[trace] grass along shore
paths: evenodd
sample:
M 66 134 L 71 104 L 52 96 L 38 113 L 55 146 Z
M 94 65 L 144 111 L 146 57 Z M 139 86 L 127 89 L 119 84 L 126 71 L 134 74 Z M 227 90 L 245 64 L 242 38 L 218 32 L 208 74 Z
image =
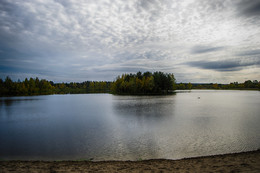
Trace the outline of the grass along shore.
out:
M 178 160 L 156 159 L 152 160 L 134 161 L 99 161 L 95 162 L 91 161 L 0 161 L 0 173 L 13 172 L 18 172 L 22 173 L 29 172 L 112 172 L 147 172 L 151 173 L 162 172 L 225 172 L 260 172 L 260 150 L 256 150 L 258 151 L 253 151 L 220 155 L 189 158 L 186 158 Z

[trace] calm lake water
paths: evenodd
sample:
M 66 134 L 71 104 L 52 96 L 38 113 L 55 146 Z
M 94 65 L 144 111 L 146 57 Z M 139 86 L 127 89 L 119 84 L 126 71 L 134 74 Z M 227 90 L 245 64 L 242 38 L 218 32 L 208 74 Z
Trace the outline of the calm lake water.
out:
M 237 152 L 260 149 L 260 91 L 193 90 L 189 92 L 178 91 L 175 95 L 165 96 L 117 96 L 109 94 L 52 95 L 42 96 L 0 98 L 0 159 L 27 159 L 56 160 L 79 159 L 110 160 L 130 160 L 164 158 L 170 159 Z

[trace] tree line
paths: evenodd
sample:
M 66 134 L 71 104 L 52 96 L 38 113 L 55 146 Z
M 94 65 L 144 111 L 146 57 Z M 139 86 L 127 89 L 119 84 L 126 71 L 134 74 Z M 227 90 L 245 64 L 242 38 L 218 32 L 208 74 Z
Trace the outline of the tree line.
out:
M 248 80 L 243 83 L 233 82 L 229 84 L 223 84 L 211 83 L 207 84 L 185 83 L 176 83 L 175 80 L 174 75 L 170 73 L 156 72 L 153 73 L 149 72 L 141 73 L 143 72 L 139 72 L 135 74 L 123 74 L 117 77 L 115 81 L 111 82 L 103 81 L 87 81 L 79 83 L 72 82 L 68 83 L 56 83 L 49 81 L 45 79 L 33 78 L 26 79 L 23 81 L 12 81 L 10 77 L 6 77 L 5 80 L 0 79 L 0 96 L 24 96 L 35 95 L 58 94 L 62 94 L 93 93 L 103 93 L 126 94 L 132 94 L 139 95 L 146 94 L 146 95 L 153 94 L 166 94 L 171 92 L 174 90 L 207 89 L 245 89 L 260 90 L 260 81 L 254 80 Z
M 97 81 L 88 81 L 80 83 L 70 82 L 72 83 L 55 83 L 51 81 L 49 81 L 45 79 L 33 78 L 27 79 L 27 78 L 23 81 L 18 80 L 17 82 L 12 81 L 10 77 L 6 77 L 4 81 L 0 78 L 0 96 L 22 96 L 37 95 L 58 94 L 67 94 L 72 93 L 70 94 L 83 93 L 106 93 L 110 92 L 111 84 L 113 82 Z
M 248 80 L 243 83 L 233 82 L 229 84 L 222 84 L 214 83 L 204 84 L 200 84 L 192 83 L 194 84 L 188 83 L 182 83 L 176 84 L 176 89 L 181 90 L 199 89 L 229 89 L 246 90 L 255 90 L 260 89 L 260 81 L 255 80 L 251 81 L 252 80 Z
M 143 72 L 138 72 L 135 74 L 131 74 L 133 73 L 127 74 L 121 74 L 123 75 L 117 77 L 117 79 L 113 82 L 111 90 L 113 94 L 138 94 L 136 95 L 143 94 L 166 94 L 173 91 L 174 89 L 175 79 L 173 74 L 169 73 L 158 72 L 150 73 L 152 72 L 147 72 L 141 73 Z

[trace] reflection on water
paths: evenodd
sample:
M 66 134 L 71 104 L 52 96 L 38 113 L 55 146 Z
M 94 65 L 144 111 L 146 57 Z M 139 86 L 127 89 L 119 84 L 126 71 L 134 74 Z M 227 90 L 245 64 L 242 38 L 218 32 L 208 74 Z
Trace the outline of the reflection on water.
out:
M 140 117 L 144 116 L 148 118 L 151 117 L 161 119 L 165 116 L 170 116 L 172 115 L 172 111 L 174 104 L 173 105 L 174 100 L 174 96 L 153 96 L 148 97 L 144 96 L 140 97 L 141 96 L 118 96 L 113 102 L 113 110 L 115 111 L 115 115 L 124 116 L 131 116 L 131 117 L 135 116 Z
M 4 105 L 6 106 L 10 106 L 15 103 L 23 102 L 28 101 L 36 101 L 41 99 L 36 97 L 41 97 L 39 96 L 34 96 L 34 98 L 30 97 L 32 98 L 28 97 L 4 97 L 0 98 L 0 106 Z
M 193 90 L 189 92 L 179 92 L 175 95 L 167 96 L 116 96 L 108 94 L 52 95 L 48 96 L 16 97 L 2 98 L 0 102 L 0 158 L 5 159 L 42 159 L 51 160 L 93 158 L 97 160 L 130 160 L 158 158 L 178 159 L 179 158 L 235 152 L 253 150 L 260 147 L 260 129 L 259 125 L 260 119 L 259 113 L 260 95 L 258 91 L 225 91 L 203 90 Z

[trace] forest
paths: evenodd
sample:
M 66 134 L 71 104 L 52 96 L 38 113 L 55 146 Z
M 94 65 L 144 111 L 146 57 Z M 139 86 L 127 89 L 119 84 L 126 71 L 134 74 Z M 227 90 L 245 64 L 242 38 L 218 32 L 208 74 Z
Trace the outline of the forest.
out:
M 8 76 L 4 81 L 0 78 L 0 96 L 20 96 L 37 95 L 58 94 L 69 94 L 90 93 L 106 93 L 110 92 L 111 84 L 113 82 L 98 81 L 100 82 L 94 81 L 88 81 L 80 83 L 71 82 L 69 83 L 54 83 L 54 82 L 43 79 L 33 78 L 27 79 L 27 78 L 23 81 L 18 80 L 17 82 L 13 82 Z
M 252 80 L 248 80 L 243 83 L 233 82 L 229 84 L 225 84 L 211 83 L 206 84 L 194 83 L 193 84 L 189 83 L 182 83 L 176 84 L 176 89 L 181 90 L 199 89 L 223 89 L 240 90 L 255 90 L 259 89 L 260 91 L 260 81 L 255 80 L 251 81 Z
M 108 93 L 119 94 L 142 95 L 163 94 L 167 94 L 171 93 L 175 90 L 207 89 L 211 89 L 252 90 L 260 90 L 260 81 L 254 80 L 248 80 L 243 83 L 233 82 L 229 84 L 224 84 L 210 83 L 206 84 L 196 83 L 176 83 L 176 81 L 173 74 L 160 72 L 153 72 L 155 73 L 147 72 L 139 72 L 135 74 L 123 74 L 117 77 L 115 81 L 111 82 L 107 81 L 87 81 L 79 83 L 78 82 L 62 83 L 54 83 L 53 81 L 49 81 L 45 79 L 33 78 L 26 79 L 23 81 L 13 81 L 8 75 L 4 80 L 0 79 L 0 96 L 25 96 L 36 95 L 59 94 L 68 94 L 91 93 Z
M 133 73 L 127 74 L 122 74 L 122 75 L 117 77 L 117 78 L 113 83 L 111 89 L 112 93 L 117 94 L 131 94 L 135 95 L 152 94 L 166 94 L 171 93 L 174 89 L 175 79 L 173 74 L 160 72 L 155 72 L 153 73 L 149 72 L 141 73 L 143 72 L 138 72 L 135 74 L 131 74 Z

